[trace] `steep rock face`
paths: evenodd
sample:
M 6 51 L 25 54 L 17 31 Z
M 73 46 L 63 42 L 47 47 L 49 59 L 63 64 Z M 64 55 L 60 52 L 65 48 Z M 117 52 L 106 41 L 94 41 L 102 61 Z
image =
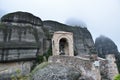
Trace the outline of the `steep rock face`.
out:
M 43 51 L 42 46 L 44 35 L 44 33 L 42 29 L 42 22 L 40 18 L 36 17 L 33 15 L 29 13 L 23 12 L 14 12 L 16 13 L 11 13 L 6 15 L 1 18 L 0 31 L 0 61 L 4 61 L 15 60 L 31 58 L 36 58 L 36 55 Z
M 118 51 L 116 44 L 110 39 L 104 36 L 99 36 L 101 37 L 96 38 L 95 42 L 95 46 L 98 53 L 98 56 L 104 58 L 106 58 L 106 55 L 109 54 L 114 54 L 116 59 L 116 62 L 118 67 L 119 73 L 120 71 L 120 53 Z
M 6 60 L 26 58 L 35 58 L 37 54 L 41 54 L 45 53 L 50 49 L 51 45 L 51 40 L 54 32 L 57 31 L 66 31 L 71 32 L 73 33 L 74 43 L 74 51 L 75 55 L 87 55 L 91 53 L 95 53 L 94 43 L 92 37 L 90 33 L 87 29 L 88 28 L 76 27 L 70 26 L 53 21 L 43 21 L 42 23 L 41 19 L 29 13 L 25 12 L 13 12 L 15 13 L 10 13 L 6 15 L 1 18 L 0 31 L 0 52 L 1 60 Z
M 33 15 L 29 13 L 23 12 L 14 12 L 16 13 L 11 13 L 6 15 L 1 18 L 0 29 L 0 62 L 3 61 L 15 61 L 22 60 L 22 61 L 27 59 L 28 60 L 36 59 L 36 57 L 38 54 L 42 54 L 47 52 L 51 47 L 51 40 L 54 32 L 57 31 L 65 31 L 72 32 L 74 36 L 73 35 L 74 41 L 74 49 L 75 55 L 87 55 L 90 53 L 94 53 L 95 51 L 93 40 L 91 35 L 89 31 L 85 28 L 69 26 L 53 21 L 44 21 L 42 22 L 40 18 L 36 17 Z M 78 75 L 78 73 L 72 68 L 64 67 L 65 65 L 61 68 L 61 69 L 65 70 L 66 75 L 59 75 L 59 71 L 61 71 L 62 70 L 58 70 L 58 75 L 57 77 L 64 78 L 67 80 L 78 80 L 76 78 L 74 79 L 73 79 L 72 74 L 75 74 L 77 78 Z M 85 79 L 85 75 L 82 79 L 81 77 L 80 80 Z M 59 69 L 59 66 L 57 66 L 57 69 Z M 72 71 L 69 75 L 69 73 L 72 69 Z M 52 77 L 56 77 L 56 76 L 53 75 Z M 37 80 L 38 78 L 36 77 L 35 79 Z M 46 79 L 42 79 L 40 80 L 44 80 Z M 8 63 L 4 64 L 7 65 Z M 54 74 L 54 69 L 53 72 Z M 56 69 L 55 71 L 57 72 Z M 14 72 L 13 70 L 12 72 Z M 51 78 L 50 76 L 49 78 Z M 88 80 L 90 80 L 89 78 Z M 40 72 L 41 74 L 41 71 Z M 4 75 L 4 72 L 3 73 Z
M 47 37 L 51 39 L 54 32 L 57 31 L 65 31 L 72 32 L 73 33 L 74 43 L 74 50 L 76 55 L 85 55 L 90 53 L 94 53 L 95 51 L 94 47 L 94 43 L 92 37 L 90 33 L 87 29 L 87 28 L 76 27 L 70 26 L 64 24 L 58 23 L 60 22 L 51 21 L 47 20 L 49 21 L 44 21 L 43 24 L 44 30 L 47 31 L 45 32 L 50 34 L 46 34 Z
M 101 37 L 96 38 L 95 43 L 96 50 L 98 51 L 98 56 L 103 57 L 105 57 L 105 55 L 110 54 L 118 54 L 118 50 L 116 44 L 110 39 L 104 36 L 99 36 Z

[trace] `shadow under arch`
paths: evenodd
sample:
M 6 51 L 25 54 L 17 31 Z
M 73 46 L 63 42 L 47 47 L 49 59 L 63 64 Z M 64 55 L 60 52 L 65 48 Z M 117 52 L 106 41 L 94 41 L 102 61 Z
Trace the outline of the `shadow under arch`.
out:
M 59 41 L 59 50 L 60 54 L 58 55 L 68 55 L 69 53 L 69 44 L 67 38 L 61 38 Z

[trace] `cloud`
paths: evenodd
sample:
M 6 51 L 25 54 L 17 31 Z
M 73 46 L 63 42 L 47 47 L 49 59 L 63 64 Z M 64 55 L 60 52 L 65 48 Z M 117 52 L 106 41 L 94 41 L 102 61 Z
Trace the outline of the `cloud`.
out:
M 65 23 L 68 25 L 74 26 L 87 27 L 87 25 L 85 24 L 86 23 L 81 20 L 74 18 L 70 18 L 68 19 L 67 19 Z

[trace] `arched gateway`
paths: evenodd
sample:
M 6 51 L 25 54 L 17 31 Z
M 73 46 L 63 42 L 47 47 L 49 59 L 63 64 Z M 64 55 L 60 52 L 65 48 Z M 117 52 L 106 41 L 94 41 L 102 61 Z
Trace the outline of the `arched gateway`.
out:
M 52 40 L 52 49 L 53 55 L 65 55 L 74 56 L 73 47 L 73 33 L 70 32 L 58 31 L 54 33 Z

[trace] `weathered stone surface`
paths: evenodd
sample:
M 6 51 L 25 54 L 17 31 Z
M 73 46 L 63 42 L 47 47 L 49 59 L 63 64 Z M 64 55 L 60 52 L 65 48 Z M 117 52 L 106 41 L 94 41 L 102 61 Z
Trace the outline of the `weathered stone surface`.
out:
M 104 59 L 102 60 L 100 60 L 100 69 L 101 79 L 104 80 L 109 80 L 108 73 L 108 60 Z
M 78 80 L 80 76 L 80 72 L 76 70 L 76 69 L 66 65 L 59 64 L 55 63 L 57 64 L 53 63 L 55 64 L 50 64 L 45 67 L 45 68 L 37 70 L 32 76 L 32 79 L 30 80 Z
M 79 56 L 82 55 L 87 55 L 95 52 L 94 43 L 91 35 L 87 28 L 77 27 L 70 26 L 53 21 L 43 21 L 42 23 L 41 19 L 29 13 L 23 12 L 14 12 L 16 13 L 11 13 L 6 15 L 1 18 L 0 29 L 0 61 L 8 61 L 12 60 L 16 61 L 20 59 L 21 60 L 28 59 L 29 57 L 31 61 L 31 58 L 36 58 L 36 55 L 45 53 L 49 50 L 52 45 L 51 44 L 51 40 L 54 32 L 59 31 L 64 31 L 71 32 L 73 33 L 74 45 L 74 53 Z M 90 80 L 91 78 L 91 77 L 95 80 L 98 75 L 95 74 L 97 74 L 96 72 L 97 70 L 93 64 L 89 59 L 87 60 L 75 58 L 74 57 L 70 58 L 63 57 L 59 60 L 63 63 L 62 64 L 60 63 L 58 64 L 54 63 L 51 65 L 49 65 L 43 69 L 38 70 L 34 76 L 33 74 L 33 78 L 37 80 L 61 80 L 71 80 L 88 79 Z M 55 57 L 53 61 L 58 61 L 55 59 L 59 59 L 59 57 Z M 80 72 L 82 76 L 80 79 Z M 14 73 L 14 70 L 10 71 Z M 41 79 L 39 79 L 41 75 L 42 75 Z M 77 68 L 78 70 L 78 71 L 76 70 Z M 45 71 L 47 72 L 42 72 Z M 82 70 L 82 74 L 81 72 Z M 46 77 L 47 75 L 47 79 Z
M 106 59 L 102 58 L 99 57 L 98 59 L 100 63 L 99 70 L 100 68 L 101 79 L 104 80 L 114 80 L 114 76 L 118 74 L 118 70 L 117 66 L 115 62 L 115 58 L 114 54 L 107 54 L 106 57 Z
M 115 61 L 117 64 L 119 72 L 120 72 L 120 67 L 119 69 L 120 65 L 120 53 L 119 53 L 116 45 L 112 40 L 107 37 L 103 36 L 99 36 L 101 37 L 96 38 L 95 42 L 95 46 L 98 53 L 98 56 L 104 58 L 106 58 L 106 55 L 109 54 L 114 54 L 116 59 L 116 61 Z
M 11 13 L 6 15 L 1 18 L 0 31 L 0 61 L 5 61 L 16 60 L 31 59 L 31 58 L 35 59 L 37 54 L 43 54 L 43 43 L 44 33 L 42 27 L 42 23 L 41 19 L 29 13 L 25 12 L 14 12 L 16 13 Z
M 80 80 L 95 80 L 91 77 L 85 76 L 83 76 L 78 79 Z
M 76 69 L 81 73 L 81 78 L 79 79 L 86 79 L 84 80 L 88 79 L 87 80 L 90 78 L 91 79 L 92 78 L 94 80 L 100 80 L 101 79 L 99 69 L 95 67 L 92 61 L 91 61 L 87 58 L 78 57 L 74 56 L 59 56 L 55 55 L 57 56 L 51 56 L 48 61 L 52 63 L 57 63 L 69 66 L 71 66 Z
M 31 68 L 33 64 L 33 62 L 32 61 L 29 61 L 25 62 L 21 62 L 7 63 L 0 63 L 0 80 L 12 80 L 10 78 L 13 76 L 21 75 L 25 75 L 24 76 L 30 73 Z
M 51 56 L 48 61 L 48 63 L 43 65 L 44 64 L 41 64 L 35 68 L 35 70 L 33 71 L 31 79 L 34 80 L 101 80 L 100 71 L 99 73 L 99 68 L 93 65 L 93 62 L 86 58 L 71 56 L 61 56 L 63 55 L 59 56 L 57 55 L 55 56 Z
M 6 15 L 1 18 L 0 37 L 0 46 L 1 60 L 5 60 L 7 59 L 7 55 L 14 55 L 10 53 L 12 52 L 10 51 L 14 51 L 13 54 L 16 50 L 17 53 L 16 54 L 19 54 L 19 52 L 30 50 L 28 52 L 31 50 L 33 50 L 34 51 L 30 53 L 32 54 L 33 53 L 34 57 L 37 54 L 41 54 L 46 53 L 49 49 L 51 45 L 51 41 L 53 34 L 53 32 L 58 31 L 66 31 L 71 32 L 73 33 L 74 43 L 74 51 L 75 55 L 85 55 L 93 52 L 90 51 L 95 51 L 94 46 L 94 45 L 91 34 L 90 33 L 87 29 L 88 28 L 74 27 L 65 25 L 57 22 L 51 21 L 46 21 L 42 22 L 41 19 L 29 13 L 25 12 L 14 12 L 16 13 L 11 13 Z M 22 54 L 21 52 L 20 54 Z M 16 55 L 18 56 L 20 55 Z
M 88 28 L 77 27 L 69 26 L 58 22 L 52 21 L 43 21 L 43 28 L 45 31 L 46 32 L 50 34 L 46 34 L 47 36 L 47 38 L 51 39 L 54 32 L 57 31 L 63 31 L 72 32 L 73 34 L 74 44 L 74 48 L 75 54 L 80 55 L 86 55 L 90 53 L 94 53 L 90 51 L 95 51 L 94 44 L 92 37 L 90 33 L 87 29 Z M 91 50 L 92 49 L 94 50 Z
M 108 61 L 108 77 L 112 80 L 113 80 L 115 76 L 119 74 L 118 71 L 118 70 L 117 66 L 115 62 L 116 60 L 114 54 L 110 54 L 106 56 L 106 58 Z
M 41 26 L 42 24 L 42 23 L 41 19 L 37 17 L 30 13 L 26 12 L 19 12 L 21 11 L 18 12 L 10 13 L 3 16 L 1 19 L 2 22 L 9 22 L 22 23 L 29 23 L 33 25 L 37 25 Z
M 99 36 L 101 37 L 96 38 L 95 42 L 95 46 L 98 53 L 98 56 L 104 58 L 108 57 L 107 56 L 107 55 L 111 55 L 112 54 L 116 56 L 116 60 L 112 60 L 113 58 L 112 56 L 108 61 L 107 59 L 103 60 L 100 61 L 100 70 L 102 78 L 103 79 L 108 79 L 109 80 L 110 79 L 111 80 L 113 77 L 114 74 L 115 76 L 116 72 L 119 72 L 115 70 L 117 70 L 117 67 L 113 67 L 117 65 L 114 63 L 114 65 L 111 63 L 113 62 L 117 62 L 118 66 L 120 65 L 119 61 L 120 61 L 119 59 L 118 50 L 116 45 L 112 40 L 107 37 L 103 36 Z M 111 71 L 112 70 L 114 71 Z
M 96 38 L 95 43 L 96 50 L 98 51 L 98 56 L 105 58 L 105 55 L 110 54 L 118 54 L 118 50 L 116 44 L 110 39 L 104 36 L 99 36 L 101 37 Z

